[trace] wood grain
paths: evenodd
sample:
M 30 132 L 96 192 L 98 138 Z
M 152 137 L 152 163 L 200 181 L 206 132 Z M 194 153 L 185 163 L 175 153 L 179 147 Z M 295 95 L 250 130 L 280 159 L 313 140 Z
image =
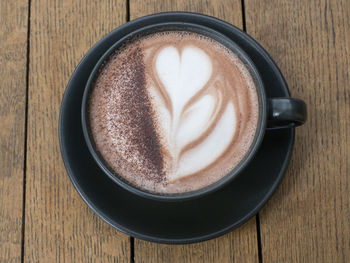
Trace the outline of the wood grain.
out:
M 241 0 L 176 0 L 164 0 L 160 1 L 154 0 L 130 0 L 130 19 L 133 19 L 150 14 L 159 12 L 178 11 L 195 12 L 213 16 L 217 17 L 238 27 L 242 28 L 242 11 Z
M 171 263 L 176 262 L 187 263 L 206 262 L 210 263 L 217 262 L 223 263 L 242 262 L 258 262 L 258 253 L 256 231 L 256 222 L 254 218 L 241 227 L 221 237 L 208 241 L 187 245 L 166 245 L 153 243 L 135 239 L 135 262 L 150 263 L 158 262 L 163 263 Z
M 28 5 L 27 1 L 14 0 L 16 1 L 0 1 L 0 59 L 1 63 L 0 72 L 0 160 L 1 167 L 0 172 L 0 263 L 16 262 L 20 262 L 21 258 L 22 224 L 23 192 L 24 162 L 25 128 L 26 81 L 27 45 L 27 37 Z
M 258 262 L 258 254 L 256 230 L 256 223 L 254 218 L 241 228 L 222 237 L 206 242 L 190 245 L 161 245 L 135 239 L 135 262 L 203 262 Z M 203 0 L 199 1 L 189 0 L 191 1 L 182 0 L 176 1 L 168 0 L 164 1 L 148 0 L 130 0 L 130 18 L 132 19 L 152 13 L 170 11 L 189 11 L 202 13 L 218 17 L 239 27 L 242 27 L 242 9 L 240 0 L 231 1 L 227 0 L 221 1 L 207 1 Z
M 25 241 L 24 262 L 130 262 L 130 254 L 129 237 L 116 231 L 94 215 L 83 202 L 74 189 L 66 173 L 61 159 L 58 140 L 58 121 L 60 104 L 67 82 L 75 67 L 83 56 L 93 44 L 112 29 L 126 21 L 126 8 L 125 1 L 114 1 L 110 0 L 96 1 L 78 0 L 80 1 L 60 0 L 51 1 L 43 0 L 31 0 L 31 7 L 30 46 L 28 126 L 27 167 L 25 230 Z
M 273 1 L 245 0 L 247 31 L 263 45 L 277 62 L 285 76 L 293 96 L 304 99 L 308 103 L 309 119 L 306 125 L 297 129 L 295 146 L 291 164 L 281 186 L 260 215 L 261 227 L 263 262 L 350 262 L 350 186 L 349 182 L 350 168 L 350 69 L 350 2 L 346 0 L 333 1 L 323 0 L 298 1 L 294 0 Z

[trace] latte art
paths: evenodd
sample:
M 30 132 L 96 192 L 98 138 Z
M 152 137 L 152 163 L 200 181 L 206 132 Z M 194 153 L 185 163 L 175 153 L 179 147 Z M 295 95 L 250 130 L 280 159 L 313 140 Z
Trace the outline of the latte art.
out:
M 236 54 L 212 39 L 194 33 L 184 32 L 167 32 L 152 35 L 135 40 L 114 54 L 104 66 L 96 80 L 95 86 L 90 95 L 89 112 L 91 131 L 96 147 L 109 166 L 121 177 L 140 188 L 157 193 L 178 193 L 196 190 L 215 182 L 224 176 L 238 164 L 249 150 L 254 138 L 259 114 L 258 98 L 255 85 L 249 72 Z
M 234 136 L 236 127 L 236 118 L 234 105 L 231 101 L 223 102 L 223 94 L 224 76 L 220 76 L 220 72 L 213 70 L 212 59 L 199 47 L 188 45 L 179 49 L 173 46 L 164 46 L 150 58 L 155 58 L 155 64 L 149 78 L 155 81 L 149 85 L 157 118 L 157 125 L 161 130 L 162 143 L 168 154 L 167 164 L 169 168 L 168 178 L 170 182 L 195 173 L 205 168 L 215 161 L 228 147 Z

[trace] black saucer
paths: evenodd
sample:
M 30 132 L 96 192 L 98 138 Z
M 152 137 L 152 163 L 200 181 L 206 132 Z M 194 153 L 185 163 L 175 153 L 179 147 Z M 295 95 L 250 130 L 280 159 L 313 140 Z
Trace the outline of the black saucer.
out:
M 86 82 L 92 69 L 99 58 L 115 41 L 136 28 L 160 21 L 182 21 L 202 24 L 218 31 L 233 39 L 242 49 L 248 53 L 262 75 L 268 97 L 289 97 L 288 89 L 284 80 L 276 65 L 262 48 L 255 41 L 238 29 L 217 19 L 201 15 L 185 13 L 163 13 L 135 20 L 113 31 L 94 46 L 82 60 L 71 77 L 63 98 L 60 115 L 59 131 L 61 150 L 65 166 L 73 184 L 85 202 L 99 217 L 118 230 L 135 237 L 146 240 L 164 243 L 189 243 L 202 241 L 219 236 L 239 226 L 255 215 L 271 196 L 281 180 L 288 164 L 294 141 L 294 129 L 290 129 L 267 131 L 261 148 L 252 162 L 240 177 L 219 191 L 199 199 L 176 203 L 171 203 L 146 200 L 127 192 L 109 179 L 99 168 L 91 157 L 84 140 L 81 124 L 81 101 Z

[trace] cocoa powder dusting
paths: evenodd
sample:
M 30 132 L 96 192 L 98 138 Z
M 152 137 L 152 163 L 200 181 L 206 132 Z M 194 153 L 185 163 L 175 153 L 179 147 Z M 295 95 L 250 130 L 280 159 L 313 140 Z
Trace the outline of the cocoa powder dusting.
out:
M 164 180 L 163 161 L 161 153 L 161 148 L 153 119 L 154 116 L 149 98 L 146 90 L 145 69 L 143 62 L 143 54 L 141 48 L 137 47 L 123 56 L 113 55 L 102 69 L 95 83 L 95 86 L 90 96 L 90 108 L 89 112 L 92 131 L 95 143 L 101 154 L 111 168 L 118 173 L 122 173 L 129 172 L 131 177 L 145 177 L 143 178 L 134 178 L 135 183 L 145 179 L 156 183 L 160 183 Z
M 140 48 L 137 48 L 134 52 L 129 55 L 128 64 L 134 67 L 130 77 L 133 81 L 125 83 L 125 88 L 121 94 L 121 97 L 129 114 L 131 121 L 130 126 L 134 132 L 132 137 L 130 139 L 133 145 L 137 146 L 138 150 L 150 163 L 157 171 L 159 178 L 151 178 L 159 183 L 162 179 L 163 169 L 163 162 L 161 152 L 161 148 L 154 124 L 151 104 L 146 91 L 145 68 L 143 61 L 143 54 Z M 145 175 L 150 176 L 150 173 Z

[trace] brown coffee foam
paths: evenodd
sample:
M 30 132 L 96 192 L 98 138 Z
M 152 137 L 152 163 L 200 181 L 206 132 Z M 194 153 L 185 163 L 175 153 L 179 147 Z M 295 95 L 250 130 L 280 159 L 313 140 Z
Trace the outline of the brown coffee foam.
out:
M 209 185 L 223 177 L 235 167 L 243 158 L 249 150 L 254 138 L 259 115 L 258 99 L 256 89 L 250 73 L 239 58 L 234 53 L 215 41 L 194 33 L 172 32 L 156 34 L 136 40 L 112 56 L 101 72 L 91 95 L 90 110 L 90 118 L 93 136 L 97 147 L 111 168 L 127 180 L 141 188 L 151 191 L 165 193 L 174 193 L 192 191 Z M 212 61 L 213 69 L 211 78 L 203 89 L 190 100 L 185 107 L 184 111 L 200 98 L 209 93 L 221 92 L 221 105 L 208 129 L 197 139 L 184 147 L 179 155 L 191 150 L 203 141 L 214 128 L 228 103 L 232 102 L 236 109 L 237 128 L 229 146 L 223 154 L 214 162 L 208 165 L 200 171 L 170 183 L 166 179 L 167 169 L 171 156 L 163 146 L 162 135 L 157 122 L 157 116 L 147 93 L 147 87 L 152 86 L 156 88 L 170 113 L 172 112 L 171 102 L 159 78 L 155 72 L 155 65 L 156 57 L 161 49 L 169 45 L 174 46 L 180 51 L 185 47 L 191 44 L 205 51 Z M 105 126 L 106 121 L 124 128 L 106 132 L 101 127 Z M 112 110 L 117 116 L 114 121 L 106 117 Z M 134 105 L 137 113 L 130 111 L 130 105 Z M 110 103 L 111 97 L 116 97 L 115 103 Z M 140 120 L 135 122 L 129 122 L 133 119 Z M 144 131 L 144 125 L 149 128 Z M 126 75 L 122 72 L 131 72 Z

